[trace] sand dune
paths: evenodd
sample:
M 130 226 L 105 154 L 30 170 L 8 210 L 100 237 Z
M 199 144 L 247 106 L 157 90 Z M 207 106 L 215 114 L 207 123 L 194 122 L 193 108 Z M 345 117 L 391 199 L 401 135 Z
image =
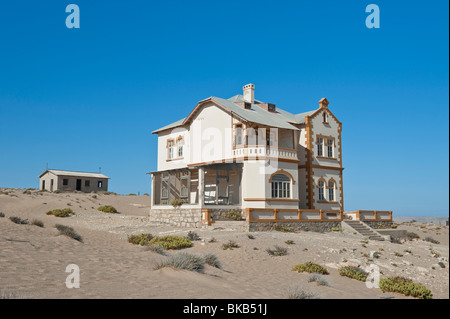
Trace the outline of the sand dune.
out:
M 409 277 L 431 289 L 435 298 L 449 298 L 448 241 L 448 227 L 427 223 L 403 224 L 399 227 L 416 232 L 422 238 L 429 236 L 439 240 L 441 244 L 432 244 L 421 239 L 400 244 L 371 241 L 364 248 L 361 243 L 362 238 L 352 233 L 335 232 L 324 234 L 308 232 L 295 233 L 263 232 L 253 233 L 255 239 L 248 239 L 247 233 L 223 229 L 218 230 L 194 229 L 203 240 L 194 242 L 193 247 L 183 250 L 195 254 L 215 253 L 223 265 L 223 270 L 207 266 L 203 274 L 168 268 L 154 270 L 155 265 L 164 257 L 158 254 L 128 243 L 126 239 L 130 234 L 149 233 L 155 235 L 166 233 L 185 235 L 190 229 L 179 229 L 150 223 L 146 217 L 150 204 L 150 198 L 146 196 L 97 195 L 77 193 L 58 194 L 19 190 L 1 190 L 7 194 L 0 193 L 0 209 L 6 216 L 0 220 L 0 291 L 13 291 L 26 298 L 285 298 L 287 287 L 301 285 L 325 298 L 381 298 L 386 297 L 407 298 L 403 295 L 382 292 L 378 289 L 366 287 L 365 283 L 339 276 L 337 268 L 351 260 L 357 259 L 364 267 L 368 261 L 364 255 L 376 250 L 381 250 L 381 257 L 373 262 L 383 271 L 383 276 L 398 275 Z M 331 274 L 326 276 L 329 286 L 318 286 L 315 282 L 308 283 L 309 274 L 298 273 L 291 270 L 295 264 L 303 263 L 310 260 L 326 266 Z M 68 275 L 65 271 L 67 264 L 77 264 L 80 268 L 80 289 L 68 289 L 64 283 Z M 55 222 L 74 228 L 83 238 L 83 243 L 59 234 L 54 226 Z M 46 215 L 47 210 L 67 207 L 73 209 L 77 214 L 66 219 Z M 44 224 L 43 228 L 32 225 L 19 225 L 8 220 L 12 215 L 25 219 L 40 219 Z M 275 245 L 288 247 L 288 256 L 271 257 L 265 250 Z M 114 205 L 121 214 L 106 214 L 95 210 L 101 205 Z M 221 245 L 231 239 L 235 241 L 242 247 L 231 250 L 222 250 Z M 436 265 L 440 258 L 444 258 L 444 269 Z M 296 243 L 288 246 L 284 242 L 291 239 Z M 213 243 L 208 242 L 213 236 L 217 241 Z M 395 252 L 403 254 L 396 257 Z

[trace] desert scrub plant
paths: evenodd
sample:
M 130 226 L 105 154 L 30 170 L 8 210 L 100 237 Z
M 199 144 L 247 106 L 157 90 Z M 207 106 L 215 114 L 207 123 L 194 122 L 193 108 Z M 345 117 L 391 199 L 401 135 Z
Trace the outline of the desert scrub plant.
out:
M 390 228 L 391 227 L 393 229 L 399 228 L 398 227 L 398 225 L 396 224 L 391 224 Z
M 332 227 L 332 229 L 331 230 L 335 232 L 337 231 L 341 231 L 342 230 L 338 227 Z
M 220 219 L 229 220 L 234 220 L 238 221 L 242 220 L 242 214 L 240 211 L 234 210 L 229 210 L 229 211 L 222 215 Z
M 46 215 L 52 215 L 56 217 L 68 217 L 72 215 L 75 215 L 75 211 L 74 213 L 70 208 L 65 208 L 63 209 L 57 209 L 51 210 L 46 213 Z
M 310 291 L 302 286 L 297 286 L 299 287 L 288 287 L 285 293 L 285 298 L 288 299 L 319 299 L 319 295 L 315 293 Z
M 175 199 L 171 201 L 171 205 L 175 208 L 178 208 L 182 206 L 184 202 L 182 200 L 178 199 Z
M 304 264 L 299 264 L 295 266 L 294 266 L 292 270 L 299 272 L 317 273 L 326 275 L 329 274 L 328 270 L 324 267 L 313 262 L 309 261 Z
M 408 240 L 419 239 L 420 237 L 419 235 L 413 232 L 407 232 L 406 236 Z
M 255 239 L 255 237 L 251 234 L 247 234 L 248 239 Z
M 402 254 L 398 252 L 394 252 L 394 255 L 397 257 L 403 257 L 403 254 Z
M 292 240 L 287 240 L 286 239 L 285 244 L 290 245 L 292 245 L 296 243 Z
M 104 205 L 106 206 L 101 206 L 96 210 L 106 213 L 110 213 L 114 214 L 118 213 L 117 209 L 115 207 L 108 205 Z
M 82 237 L 72 228 L 71 227 L 59 224 L 56 224 L 55 227 L 60 233 L 61 234 L 76 240 L 80 242 L 83 242 Z
M 205 258 L 197 255 L 181 252 L 168 257 L 164 260 L 160 262 L 155 266 L 155 270 L 164 268 L 169 267 L 191 271 L 199 272 L 203 272 L 205 263 Z
M 340 268 L 339 267 L 338 271 L 341 276 L 349 277 L 350 278 L 365 282 L 369 274 L 362 269 L 358 267 L 352 266 L 344 266 Z
M 329 284 L 327 280 L 325 279 L 323 275 L 314 273 L 308 277 L 308 282 L 315 282 L 320 286 L 329 286 Z
M 213 237 L 207 242 L 212 243 L 214 243 L 218 241 L 215 239 L 217 238 Z
M 434 239 L 431 237 L 427 237 L 423 240 L 429 242 L 436 244 L 440 244 L 440 243 L 439 241 Z
M 201 240 L 200 236 L 195 232 L 191 231 L 190 230 L 187 234 L 186 238 L 192 241 L 196 241 Z
M 34 219 L 31 221 L 31 224 L 39 227 L 44 227 L 44 223 L 40 220 Z
M 233 248 L 240 248 L 240 246 L 235 242 L 231 240 L 229 240 L 228 243 L 224 243 L 222 246 L 223 251 L 228 249 L 233 250 Z
M 137 235 L 132 235 L 128 236 L 128 242 L 133 244 L 138 245 L 144 246 L 145 245 L 149 245 L 150 241 L 155 237 L 150 233 L 144 234 L 145 233 Z
M 415 283 L 410 279 L 403 277 L 397 276 L 393 276 L 395 277 L 381 278 L 379 284 L 380 289 L 384 292 L 395 292 L 421 299 L 431 299 L 433 295 L 430 290 L 421 284 Z
M 192 246 L 192 242 L 188 239 L 183 237 L 171 235 L 165 235 L 167 236 L 155 237 L 150 240 L 149 244 L 152 245 L 159 245 L 163 247 L 168 250 L 171 250 L 187 248 Z
M 205 263 L 213 267 L 220 269 L 222 269 L 222 266 L 217 256 L 218 255 L 216 255 L 212 253 L 208 253 L 204 255 L 204 259 Z
M 1 218 L 5 217 L 5 214 L 2 212 L 0 212 L 0 216 Z
M 166 255 L 166 251 L 162 246 L 158 245 L 146 245 L 146 250 L 157 253 L 161 255 Z
M 282 256 L 287 255 L 287 249 L 283 247 L 280 247 L 276 245 L 275 244 L 274 249 L 266 249 L 266 251 L 269 255 L 274 256 Z
M 278 225 L 274 228 L 277 230 L 283 232 L 293 232 L 293 228 L 292 227 L 284 226 L 278 226 Z
M 24 220 L 18 217 L 14 216 L 8 218 L 13 222 L 17 224 L 29 224 L 28 220 Z

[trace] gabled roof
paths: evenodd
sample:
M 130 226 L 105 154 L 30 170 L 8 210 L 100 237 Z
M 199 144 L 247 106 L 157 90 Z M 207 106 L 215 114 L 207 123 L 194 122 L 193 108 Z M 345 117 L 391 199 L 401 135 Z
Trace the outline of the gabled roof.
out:
M 312 114 L 318 110 L 313 110 L 308 112 L 297 114 L 293 114 L 277 107 L 276 108 L 276 112 L 269 112 L 257 105 L 265 102 L 263 102 L 256 100 L 251 105 L 251 109 L 246 109 L 235 103 L 241 103 L 245 101 L 242 95 L 236 95 L 228 99 L 225 99 L 213 96 L 199 102 L 192 112 L 186 117 L 152 132 L 154 134 L 169 129 L 181 126 L 188 124 L 190 120 L 194 115 L 196 110 L 202 105 L 207 102 L 212 102 L 226 111 L 230 112 L 245 121 L 256 123 L 273 127 L 295 130 L 299 129 L 293 125 L 301 124 L 305 123 L 305 117 Z
M 48 169 L 38 176 L 39 178 L 46 174 L 46 173 L 50 172 L 58 176 L 69 176 L 82 177 L 99 178 L 103 178 L 110 179 L 110 178 L 100 173 L 81 172 L 73 171 L 58 170 L 52 169 Z

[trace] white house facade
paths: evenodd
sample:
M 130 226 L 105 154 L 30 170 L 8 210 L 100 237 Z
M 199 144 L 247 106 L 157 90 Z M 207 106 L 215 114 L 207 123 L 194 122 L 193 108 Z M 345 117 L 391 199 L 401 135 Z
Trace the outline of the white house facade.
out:
M 158 153 L 157 170 L 151 173 L 152 179 L 152 207 L 156 209 L 171 209 L 173 200 L 183 201 L 183 208 L 215 209 L 302 209 L 334 211 L 339 212 L 343 211 L 342 144 L 341 136 L 342 124 L 329 109 L 327 99 L 321 99 L 317 109 L 297 114 L 285 111 L 273 104 L 255 100 L 255 85 L 249 84 L 243 87 L 243 94 L 224 99 L 213 96 L 199 102 L 188 116 L 152 132 L 158 136 Z M 264 216 L 264 210 L 259 212 Z

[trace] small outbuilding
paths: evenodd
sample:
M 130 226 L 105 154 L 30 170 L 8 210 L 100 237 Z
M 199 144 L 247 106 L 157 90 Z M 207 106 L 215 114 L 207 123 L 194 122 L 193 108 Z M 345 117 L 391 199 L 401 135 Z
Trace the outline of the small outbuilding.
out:
M 106 192 L 108 189 L 108 181 L 110 178 L 100 173 L 81 172 L 60 170 L 48 169 L 38 176 L 40 179 L 40 183 L 39 190 L 46 190 L 52 192 L 57 190 L 60 191 L 80 191 L 88 193 L 91 192 Z

